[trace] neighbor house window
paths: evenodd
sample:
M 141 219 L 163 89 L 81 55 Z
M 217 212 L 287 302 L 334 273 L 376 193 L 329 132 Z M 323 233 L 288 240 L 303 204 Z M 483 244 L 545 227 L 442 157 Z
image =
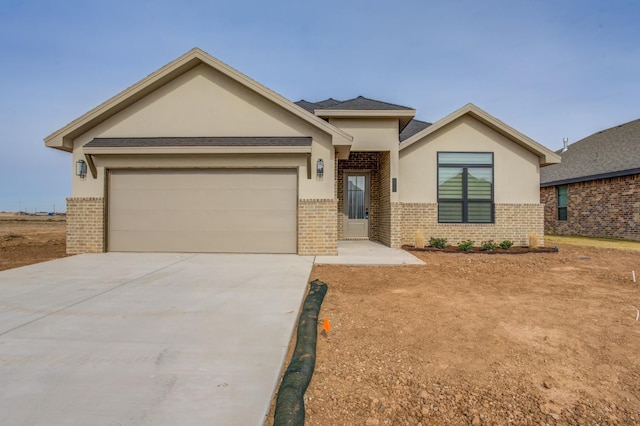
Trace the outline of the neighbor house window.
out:
M 443 223 L 494 223 L 493 186 L 493 153 L 443 152 L 439 152 L 438 157 L 438 222 Z
M 563 221 L 567 221 L 567 199 L 568 187 L 567 185 L 557 186 L 557 196 L 558 216 L 558 220 Z

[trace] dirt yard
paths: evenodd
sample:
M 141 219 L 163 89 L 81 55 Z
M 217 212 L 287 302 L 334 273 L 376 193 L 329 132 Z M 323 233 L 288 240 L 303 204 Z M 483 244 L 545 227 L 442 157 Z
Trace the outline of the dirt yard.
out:
M 57 258 L 64 257 L 66 248 L 65 239 L 66 222 L 63 217 L 58 216 L 54 217 L 40 216 L 28 217 L 3 214 L 0 218 L 0 271 L 27 265 Z
M 315 266 L 311 276 L 330 284 L 320 317 L 329 317 L 333 328 L 327 336 L 319 332 L 316 372 L 306 394 L 307 425 L 572 424 L 640 424 L 640 321 L 635 320 L 640 306 L 640 254 L 636 251 L 567 245 L 558 240 L 559 253 L 510 255 L 419 253 L 426 266 L 378 267 Z M 65 256 L 65 221 L 43 217 L 28 220 L 0 217 L 0 271 Z M 635 270 L 639 284 L 633 284 L 631 270 Z
M 330 285 L 319 318 L 329 317 L 333 328 L 326 338 L 319 333 L 316 371 L 306 394 L 307 425 L 558 424 L 640 424 L 640 321 L 635 320 L 640 304 L 640 284 L 633 284 L 631 270 L 640 276 L 640 256 L 638 252 L 562 245 L 559 253 L 510 255 L 419 253 L 426 266 L 378 267 L 315 266 L 312 276 Z

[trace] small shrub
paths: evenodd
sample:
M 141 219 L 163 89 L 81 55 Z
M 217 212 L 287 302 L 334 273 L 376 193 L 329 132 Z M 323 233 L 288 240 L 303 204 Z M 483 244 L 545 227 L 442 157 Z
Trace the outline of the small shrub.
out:
M 528 235 L 529 243 L 529 248 L 534 249 L 538 248 L 539 246 L 539 237 L 537 233 L 533 231 L 529 231 Z
M 425 247 L 425 239 L 422 231 L 418 230 L 417 230 L 415 234 L 415 242 L 414 246 L 415 248 L 419 248 L 421 249 Z
M 469 252 L 473 250 L 473 247 L 474 241 L 470 240 L 465 240 L 467 241 L 462 241 L 459 243 L 458 244 L 458 248 L 460 251 Z
M 484 251 L 494 251 L 498 245 L 497 244 L 494 240 L 489 240 L 487 241 L 483 241 L 481 244 L 481 249 Z
M 499 245 L 501 249 L 507 250 L 511 247 L 513 246 L 514 242 L 509 240 L 503 240 Z
M 429 241 L 429 245 L 434 248 L 443 249 L 446 247 L 447 243 L 447 239 L 445 238 L 439 238 L 431 237 Z

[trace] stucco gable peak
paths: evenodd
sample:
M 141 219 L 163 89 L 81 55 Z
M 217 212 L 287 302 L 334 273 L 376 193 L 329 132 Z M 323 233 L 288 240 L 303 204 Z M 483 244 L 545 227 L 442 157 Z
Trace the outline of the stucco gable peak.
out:
M 73 148 L 73 139 L 121 111 L 171 81 L 199 65 L 204 64 L 216 70 L 269 100 L 328 134 L 332 135 L 336 145 L 350 145 L 353 139 L 350 135 L 307 111 L 263 85 L 245 75 L 199 48 L 195 47 L 186 53 L 94 108 L 65 126 L 51 134 L 44 139 L 46 146 L 71 152 Z
M 560 162 L 560 157 L 555 153 L 532 139 L 521 133 L 495 117 L 473 104 L 469 103 L 443 118 L 435 122 L 430 126 L 401 142 L 400 147 L 400 151 L 413 144 L 422 140 L 429 135 L 457 120 L 465 116 L 470 116 L 503 136 L 533 153 L 539 157 L 541 166 L 558 163 Z

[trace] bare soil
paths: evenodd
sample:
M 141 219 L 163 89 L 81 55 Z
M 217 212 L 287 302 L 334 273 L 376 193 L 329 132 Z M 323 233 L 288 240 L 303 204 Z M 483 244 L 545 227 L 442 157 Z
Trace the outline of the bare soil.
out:
M 54 259 L 66 256 L 66 241 L 65 237 L 66 227 L 66 222 L 63 217 L 58 216 L 54 217 L 40 216 L 27 217 L 2 214 L 0 218 L 0 271 Z
M 427 263 L 423 266 L 369 267 L 323 265 L 314 267 L 311 279 L 318 278 L 330 285 L 319 318 L 329 317 L 333 328 L 327 335 L 319 327 L 316 370 L 305 396 L 307 425 L 571 424 L 640 424 L 640 321 L 635 320 L 640 304 L 640 284 L 633 284 L 631 270 L 640 275 L 640 255 L 632 251 L 561 245 L 558 253 L 476 255 L 425 252 L 415 254 Z

